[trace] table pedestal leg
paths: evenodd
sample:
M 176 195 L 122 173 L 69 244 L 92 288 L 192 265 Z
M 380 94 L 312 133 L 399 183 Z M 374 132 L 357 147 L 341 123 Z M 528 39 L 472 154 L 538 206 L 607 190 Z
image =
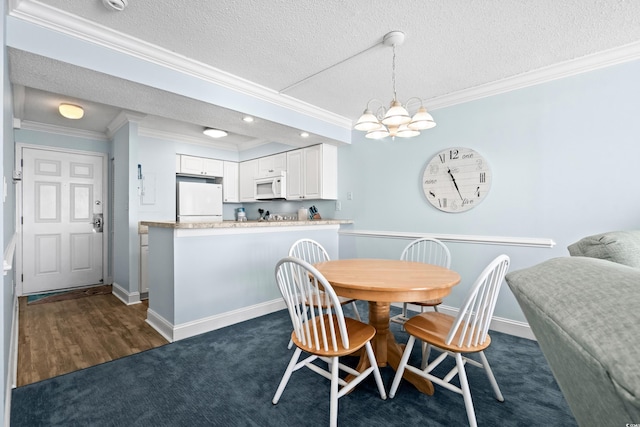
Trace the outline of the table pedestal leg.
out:
M 399 345 L 389 327 L 390 321 L 390 303 L 376 302 L 369 302 L 369 323 L 376 328 L 376 336 L 372 339 L 372 344 L 376 359 L 379 367 L 390 366 L 397 371 L 404 349 L 404 345 Z M 414 373 L 405 370 L 403 378 L 412 384 L 420 391 L 428 395 L 433 395 L 434 391 L 433 384 L 428 380 Z M 369 366 L 369 362 L 365 352 L 362 353 L 357 369 L 361 372 Z
M 390 331 L 389 327 L 390 307 L 390 303 L 369 302 L 369 324 L 373 326 L 376 330 L 376 334 L 372 341 L 373 350 L 379 367 L 383 367 L 387 366 L 388 350 L 388 336 L 393 339 L 393 335 Z

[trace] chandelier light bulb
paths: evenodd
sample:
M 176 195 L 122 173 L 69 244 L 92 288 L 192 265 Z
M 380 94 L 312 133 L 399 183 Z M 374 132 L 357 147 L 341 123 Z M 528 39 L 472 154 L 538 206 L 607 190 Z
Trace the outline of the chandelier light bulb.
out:
M 388 129 L 384 125 L 380 124 L 377 129 L 375 129 L 371 130 L 366 133 L 365 137 L 371 139 L 381 139 L 386 137 L 390 135 L 390 133 Z
M 412 120 L 409 114 L 399 101 L 393 100 L 391 105 L 385 116 L 382 120 L 382 123 L 388 126 L 391 125 L 397 126 L 408 123 Z
M 408 125 L 409 128 L 415 130 L 424 130 L 432 128 L 436 126 L 436 124 L 432 116 L 429 114 L 424 106 L 421 106 L 413 117 Z
M 380 123 L 377 117 L 373 114 L 371 110 L 365 109 L 362 115 L 359 119 L 354 127 L 356 130 L 365 131 L 369 131 L 374 130 L 380 127 Z

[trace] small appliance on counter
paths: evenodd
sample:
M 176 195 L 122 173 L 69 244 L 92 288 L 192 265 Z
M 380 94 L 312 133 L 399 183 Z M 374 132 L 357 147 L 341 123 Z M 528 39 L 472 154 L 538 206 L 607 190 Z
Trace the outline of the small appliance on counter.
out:
M 273 214 L 263 209 L 258 209 L 259 217 L 258 221 L 294 221 L 298 218 L 295 213 Z
M 179 181 L 177 184 L 177 206 L 176 219 L 180 222 L 215 222 L 222 221 L 223 204 L 222 200 L 222 185 L 210 183 L 189 181 Z
M 248 221 L 247 220 L 247 218 L 246 213 L 244 208 L 237 208 L 236 213 L 236 220 L 240 222 Z
M 297 216 L 298 221 L 307 221 L 309 218 L 309 210 L 304 207 L 300 207 L 302 208 L 298 209 Z

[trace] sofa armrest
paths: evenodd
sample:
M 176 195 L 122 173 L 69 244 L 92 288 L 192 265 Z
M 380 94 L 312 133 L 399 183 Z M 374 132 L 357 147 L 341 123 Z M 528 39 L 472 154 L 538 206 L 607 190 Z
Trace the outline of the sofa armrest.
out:
M 529 268 L 512 272 L 506 276 L 506 281 L 515 296 L 579 425 L 622 425 L 640 420 L 640 334 L 636 333 L 640 321 L 640 293 L 637 288 L 640 283 L 640 270 L 608 261 L 585 257 L 563 257 L 549 260 Z

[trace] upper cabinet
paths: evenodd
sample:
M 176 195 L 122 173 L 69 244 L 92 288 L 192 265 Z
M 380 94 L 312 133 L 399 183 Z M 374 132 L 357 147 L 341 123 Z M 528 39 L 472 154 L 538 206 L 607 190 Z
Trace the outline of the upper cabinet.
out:
M 325 144 L 321 144 L 287 152 L 287 200 L 312 199 L 337 199 L 337 147 Z
M 272 176 L 279 173 L 287 170 L 287 153 L 282 153 L 259 158 L 258 161 L 258 173 L 257 178 Z
M 239 203 L 239 166 L 237 162 L 227 161 L 223 161 L 223 201 L 226 203 Z
M 239 194 L 240 202 L 251 202 L 255 201 L 254 186 L 254 180 L 258 175 L 259 159 L 255 159 L 241 162 L 239 166 Z
M 224 173 L 224 168 L 222 160 L 199 157 L 184 155 L 179 155 L 180 159 L 180 167 L 177 173 L 184 174 L 201 176 L 212 177 L 223 177 Z

